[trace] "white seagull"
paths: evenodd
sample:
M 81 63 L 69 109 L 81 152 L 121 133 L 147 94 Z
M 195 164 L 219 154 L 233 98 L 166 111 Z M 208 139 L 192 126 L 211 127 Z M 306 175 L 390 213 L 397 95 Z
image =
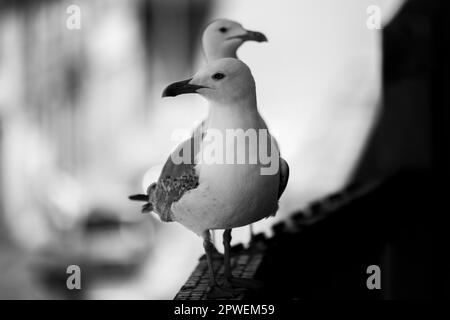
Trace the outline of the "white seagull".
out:
M 245 41 L 267 42 L 266 36 L 262 33 L 245 29 L 240 23 L 226 19 L 218 19 L 209 23 L 205 29 L 202 36 L 202 45 L 205 58 L 207 62 L 209 62 L 224 58 L 237 58 L 237 51 Z M 194 130 L 198 133 L 203 131 L 205 120 Z M 250 242 L 254 236 L 252 225 L 249 225 L 250 229 Z
M 208 100 L 210 111 L 201 134 L 194 133 L 192 137 L 180 144 L 168 159 L 157 182 L 149 185 L 146 195 L 133 195 L 129 199 L 148 201 L 143 207 L 143 212 L 154 211 L 165 222 L 177 221 L 203 238 L 203 243 L 207 259 L 210 277 L 208 298 L 233 297 L 232 286 L 245 286 L 246 280 L 233 278 L 230 266 L 230 251 L 231 229 L 249 224 L 274 215 L 278 208 L 278 201 L 287 184 L 289 173 L 288 163 L 280 157 L 277 142 L 268 133 L 267 126 L 257 110 L 255 83 L 250 70 L 246 64 L 235 58 L 225 58 L 210 62 L 190 79 L 171 84 L 163 91 L 163 97 L 172 97 L 182 94 L 197 93 Z M 225 229 L 224 236 L 224 286 L 219 286 L 212 267 L 212 256 L 214 249 L 210 236 L 210 230 Z M 214 149 L 216 155 L 222 152 L 222 159 L 229 160 L 228 156 L 233 154 L 231 161 L 220 161 L 219 157 L 213 159 L 217 161 L 206 161 L 204 156 L 208 147 L 215 143 L 218 136 L 225 139 L 218 144 L 223 148 Z M 228 130 L 236 132 L 248 132 L 253 130 L 256 134 L 256 140 L 247 139 L 243 144 L 236 144 L 235 139 L 227 139 Z M 244 162 L 237 162 L 234 156 L 241 154 L 248 155 Z M 270 164 L 262 158 L 264 153 L 270 153 Z M 275 171 L 262 173 L 270 167 L 276 167 Z M 262 150 L 264 145 L 268 145 L 268 150 Z M 252 155 L 256 157 L 256 161 L 251 161 Z
M 234 21 L 223 19 L 217 19 L 208 24 L 203 33 L 202 38 L 202 44 L 205 57 L 208 62 L 219 59 L 231 57 L 232 58 L 237 58 L 237 51 L 242 44 L 247 41 L 266 42 L 267 38 L 263 33 L 254 31 L 247 30 L 240 24 Z
M 267 42 L 266 36 L 260 32 L 247 30 L 239 23 L 231 20 L 223 19 L 218 19 L 209 23 L 205 29 L 202 36 L 202 47 L 207 63 L 224 58 L 237 58 L 237 51 L 245 41 Z M 194 131 L 198 133 L 202 132 L 205 121 L 203 121 Z

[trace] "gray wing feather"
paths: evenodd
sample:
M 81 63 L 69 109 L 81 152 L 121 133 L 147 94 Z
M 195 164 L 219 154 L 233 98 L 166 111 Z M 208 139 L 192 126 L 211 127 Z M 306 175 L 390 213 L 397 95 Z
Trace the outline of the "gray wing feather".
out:
M 148 191 L 149 201 L 152 205 L 153 209 L 160 217 L 164 221 L 174 221 L 171 209 L 172 204 L 180 199 L 184 193 L 197 187 L 199 183 L 199 178 L 195 169 L 195 156 L 199 151 L 202 137 L 194 134 L 191 138 L 179 145 L 166 162 L 162 170 L 161 174 L 157 183 L 150 186 Z M 183 160 L 181 163 L 174 163 L 172 155 L 184 160 L 185 152 L 189 152 L 188 162 Z

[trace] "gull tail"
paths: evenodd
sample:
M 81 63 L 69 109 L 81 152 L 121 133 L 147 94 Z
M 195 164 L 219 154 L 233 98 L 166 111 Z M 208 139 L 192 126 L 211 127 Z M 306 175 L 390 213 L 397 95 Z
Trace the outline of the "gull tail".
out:
M 153 207 L 152 203 L 149 202 L 147 203 L 146 204 L 142 206 L 141 213 L 148 213 L 153 211 Z
M 136 195 L 131 195 L 128 197 L 130 200 L 141 201 L 147 202 L 147 203 L 142 206 L 142 208 L 141 212 L 143 213 L 147 213 L 153 211 L 153 206 L 151 202 L 148 202 L 149 200 L 149 196 L 144 194 L 134 194 Z
M 149 193 L 147 194 L 137 194 L 131 195 L 128 197 L 130 200 L 147 202 L 142 206 L 141 212 L 144 213 L 148 213 L 154 211 L 154 207 L 152 202 L 154 197 L 154 190 L 156 187 L 156 183 L 152 183 L 148 188 L 147 192 Z
M 134 194 L 136 195 L 131 195 L 128 197 L 130 200 L 141 201 L 148 201 L 148 196 L 144 194 Z

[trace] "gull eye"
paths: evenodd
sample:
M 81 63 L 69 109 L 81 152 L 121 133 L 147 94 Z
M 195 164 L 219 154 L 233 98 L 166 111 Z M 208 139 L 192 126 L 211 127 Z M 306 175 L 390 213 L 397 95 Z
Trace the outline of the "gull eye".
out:
M 220 73 L 216 73 L 212 75 L 212 79 L 216 80 L 220 80 L 226 77 L 225 76 L 224 74 L 219 72 Z
M 225 27 L 222 27 L 218 30 L 222 33 L 225 33 L 229 30 Z

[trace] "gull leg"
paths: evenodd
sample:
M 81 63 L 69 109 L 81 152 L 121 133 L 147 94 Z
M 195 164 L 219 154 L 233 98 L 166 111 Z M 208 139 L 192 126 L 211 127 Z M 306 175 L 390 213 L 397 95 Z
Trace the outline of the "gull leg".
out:
M 225 281 L 224 283 L 225 287 L 238 288 L 243 288 L 256 290 L 261 288 L 262 284 L 258 281 L 253 279 L 242 278 L 238 278 L 233 276 L 231 270 L 231 245 L 230 245 L 232 237 L 231 234 L 232 229 L 226 229 L 223 235 L 224 253 L 224 271 Z
M 228 290 L 224 289 L 218 285 L 215 275 L 213 267 L 213 262 L 212 264 L 213 258 L 214 246 L 211 241 L 209 229 L 203 233 L 203 244 L 207 259 L 208 266 L 209 272 L 209 290 L 207 296 L 209 299 L 230 298 L 234 297 L 233 293 Z
M 231 262 L 230 249 L 231 245 L 230 245 L 232 237 L 231 234 L 231 229 L 226 229 L 223 234 L 224 255 L 224 272 L 225 280 L 229 285 L 229 281 L 233 276 L 232 277 L 231 267 Z
M 249 225 L 250 239 L 250 245 L 253 241 L 254 237 L 254 231 L 253 224 L 251 224 Z
M 211 241 L 213 245 L 213 251 L 212 255 L 213 259 L 222 259 L 223 255 L 219 252 L 216 246 L 216 240 L 215 242 L 216 236 L 216 232 L 215 230 L 211 230 L 211 235 L 212 241 Z

